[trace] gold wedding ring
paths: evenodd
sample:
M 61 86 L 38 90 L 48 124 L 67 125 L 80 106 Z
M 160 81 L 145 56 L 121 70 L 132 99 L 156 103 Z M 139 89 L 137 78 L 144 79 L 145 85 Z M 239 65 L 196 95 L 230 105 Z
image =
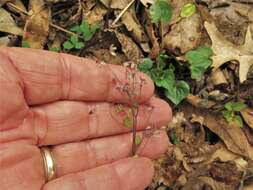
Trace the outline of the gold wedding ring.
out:
M 45 172 L 46 182 L 53 180 L 56 176 L 56 168 L 54 159 L 51 151 L 50 148 L 46 147 L 42 147 L 41 150 L 41 152 L 43 160 Z

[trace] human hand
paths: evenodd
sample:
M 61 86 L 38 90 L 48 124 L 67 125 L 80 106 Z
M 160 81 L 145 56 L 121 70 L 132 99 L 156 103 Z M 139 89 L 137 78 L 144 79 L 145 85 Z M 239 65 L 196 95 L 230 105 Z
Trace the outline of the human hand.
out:
M 161 132 L 148 138 L 144 138 L 138 150 L 139 158 L 131 158 L 132 139 L 130 129 L 124 128 L 123 117 L 114 110 L 115 103 L 129 103 L 129 97 L 117 89 L 118 82 L 115 77 L 119 79 L 123 84 L 127 83 L 126 76 L 126 68 L 113 65 L 100 65 L 93 60 L 79 58 L 74 56 L 30 49 L 14 48 L 0 48 L 0 189 L 9 190 L 131 190 L 142 190 L 151 182 L 154 171 L 150 159 L 156 158 L 166 150 L 169 142 L 165 132 Z M 171 110 L 167 103 L 159 99 L 153 97 L 154 86 L 151 80 L 144 74 L 138 73 L 138 77 L 146 80 L 141 92 L 135 99 L 140 103 L 137 119 L 137 128 L 140 132 L 150 125 L 160 127 L 167 124 L 171 118 Z M 52 152 L 56 165 L 57 178 L 46 183 L 43 162 L 39 147 L 52 145 Z

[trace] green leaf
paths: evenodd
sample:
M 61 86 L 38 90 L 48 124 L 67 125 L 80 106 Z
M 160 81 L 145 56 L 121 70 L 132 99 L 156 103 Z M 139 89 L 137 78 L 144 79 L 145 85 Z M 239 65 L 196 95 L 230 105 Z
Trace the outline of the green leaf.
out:
M 142 141 L 142 139 L 140 135 L 136 135 L 135 140 L 135 145 L 140 145 Z
M 126 116 L 123 121 L 125 127 L 128 128 L 132 128 L 133 126 L 133 120 L 128 116 Z
M 226 103 L 224 107 L 229 111 L 233 111 L 233 103 L 231 102 L 227 102 L 229 103 Z
M 227 122 L 232 122 L 233 120 L 233 112 L 231 111 L 222 111 L 222 113 Z
M 166 69 L 165 71 L 164 69 L 162 76 L 161 76 L 158 78 L 154 80 L 156 85 L 156 86 L 161 87 L 162 87 L 169 90 L 174 87 L 175 83 L 176 83 L 175 80 L 174 71 L 171 69 Z
M 170 57 L 163 52 L 159 54 L 156 60 L 157 64 L 158 66 L 159 64 L 159 69 L 161 70 L 165 68 L 166 66 L 167 59 Z
M 165 96 L 169 99 L 175 104 L 178 105 L 182 100 L 186 98 L 186 97 L 189 93 L 190 92 L 190 88 L 188 84 L 184 81 L 177 81 L 174 86 L 170 89 L 167 89 L 165 92 Z
M 241 110 L 246 108 L 248 106 L 242 102 L 235 102 L 237 103 L 233 103 L 232 108 L 233 106 L 233 111 L 237 111 L 237 112 L 241 111 Z
M 158 23 L 159 21 L 163 22 L 167 22 L 172 18 L 173 12 L 171 5 L 169 4 L 167 0 L 156 0 L 152 5 L 150 8 L 150 12 L 151 18 L 153 23 Z
M 190 17 L 192 15 L 196 12 L 196 8 L 195 4 L 191 3 L 188 3 L 184 5 L 181 10 L 180 15 L 182 18 Z
M 86 41 L 89 41 L 95 33 L 100 27 L 98 24 L 95 24 L 91 26 L 87 23 L 89 22 L 83 21 L 82 20 L 82 25 L 81 23 L 80 28 L 82 32 L 83 36 Z
M 77 35 L 72 35 L 74 36 L 71 36 L 70 40 L 74 45 L 78 43 L 79 41 L 79 39 Z
M 63 43 L 63 45 L 64 49 L 69 50 L 70 50 L 74 48 L 74 45 L 69 41 L 67 41 Z
M 243 121 L 240 115 L 236 115 L 234 118 L 234 122 L 240 127 L 243 127 Z
M 226 103 L 224 107 L 228 110 L 231 111 L 237 111 L 237 112 L 241 111 L 241 110 L 246 108 L 248 106 L 242 102 L 229 102 L 227 103 Z
M 150 70 L 153 66 L 154 62 L 149 58 L 145 58 L 141 60 L 143 61 L 138 65 L 139 70 L 143 72 Z
M 60 50 L 60 48 L 56 47 L 52 47 L 48 49 L 50 50 L 48 51 L 59 52 Z
M 82 32 L 79 25 L 77 25 L 73 26 L 71 29 L 70 27 L 70 31 L 75 32 L 79 34 L 82 33 Z
M 210 58 L 213 54 L 212 49 L 209 47 L 205 46 L 201 46 L 197 48 L 186 53 L 186 58 L 190 64 L 191 76 L 194 79 L 199 79 L 210 66 L 211 66 L 212 62 Z
M 82 42 L 78 42 L 75 44 L 75 48 L 78 49 L 82 49 L 84 47 L 84 43 Z
M 170 136 L 172 143 L 175 145 L 179 144 L 181 142 L 177 139 L 179 138 L 177 137 L 175 132 L 173 132 Z
M 28 42 L 28 41 L 23 40 L 22 43 L 22 47 L 25 48 L 30 48 L 30 46 Z

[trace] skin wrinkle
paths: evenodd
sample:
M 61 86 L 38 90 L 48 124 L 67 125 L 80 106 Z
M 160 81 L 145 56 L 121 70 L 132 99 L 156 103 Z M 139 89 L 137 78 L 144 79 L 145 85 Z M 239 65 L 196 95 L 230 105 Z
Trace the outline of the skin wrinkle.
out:
M 110 100 L 110 96 L 112 100 L 113 99 L 111 95 L 112 91 L 110 91 L 114 88 L 112 88 L 114 84 L 115 79 L 113 75 L 113 71 L 111 70 L 109 65 L 101 66 L 106 69 L 103 70 L 105 70 L 107 77 L 108 81 L 107 79 L 107 87 L 106 92 L 108 93 L 105 93 L 105 100 L 108 101 L 113 101 L 111 100 Z
M 68 60 L 65 55 L 66 54 L 60 53 L 59 56 L 59 62 L 61 63 L 61 67 L 62 71 L 61 70 L 62 76 L 61 84 L 62 90 L 62 99 L 69 99 L 70 97 L 71 81 L 71 65 L 68 61 Z
M 49 123 L 45 108 L 42 107 L 42 108 L 37 111 L 34 111 L 36 112 L 34 113 L 39 112 L 33 119 L 34 119 L 34 126 L 33 126 L 35 133 L 37 137 L 38 138 L 37 143 L 38 146 L 42 144 L 42 143 L 46 137 L 48 132 Z M 42 121 L 45 121 L 40 125 L 39 126 L 36 122 L 36 120 L 41 121 L 39 120 L 38 119 L 39 116 Z M 43 131 L 41 132 L 43 133 L 39 132 L 39 131 Z M 42 130 L 41 129 L 42 127 Z
M 14 61 L 12 59 L 7 50 L 4 54 L 1 50 L 0 52 L 0 56 L 1 54 L 2 56 L 7 58 L 8 60 L 7 64 L 9 63 L 16 72 L 17 75 L 19 80 L 18 81 L 17 83 L 21 88 L 23 92 L 24 93 L 25 93 L 25 89 L 24 80 L 23 82 L 22 77 L 19 76 L 21 76 L 20 73 L 20 72 Z
M 96 149 L 93 147 L 92 142 L 93 141 L 87 141 L 86 144 L 86 148 L 87 146 L 88 153 L 91 153 L 91 157 L 90 155 L 88 156 L 89 158 L 89 164 L 90 168 L 96 168 L 94 167 L 98 166 L 97 159 L 96 154 L 97 156 Z M 90 165 L 91 161 L 93 161 L 92 164 L 91 163 Z M 91 158 L 93 159 L 90 159 Z
M 112 170 L 115 175 L 116 181 L 118 181 L 118 186 L 119 188 L 117 189 L 122 190 L 123 190 L 123 187 L 122 182 L 118 173 L 116 169 L 114 164 L 113 163 L 111 168 Z
M 98 125 L 99 127 L 98 122 L 99 122 L 98 120 L 98 116 L 96 112 L 96 104 L 92 103 L 88 103 L 87 105 L 88 109 L 88 112 L 92 114 L 89 114 L 88 119 L 87 125 L 88 129 L 88 134 L 87 139 L 89 139 L 97 135 L 98 135 Z

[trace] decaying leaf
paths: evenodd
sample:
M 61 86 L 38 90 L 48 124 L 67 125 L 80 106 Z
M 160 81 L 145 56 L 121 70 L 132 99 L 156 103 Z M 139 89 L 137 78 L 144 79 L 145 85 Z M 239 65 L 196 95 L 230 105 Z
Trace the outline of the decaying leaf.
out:
M 219 32 L 214 23 L 211 23 L 205 22 L 205 26 L 208 33 L 212 41 L 212 49 L 215 55 L 212 57 L 213 61 L 213 65 L 211 65 L 215 68 L 218 68 L 225 63 L 229 61 L 236 60 L 239 62 L 239 74 L 240 82 L 244 82 L 247 78 L 247 75 L 250 68 L 253 64 L 253 40 L 251 34 L 250 28 L 248 28 L 246 36 L 244 45 L 240 46 L 236 46 L 231 42 L 225 39 L 221 33 Z
M 124 13 L 121 18 L 122 22 L 126 27 L 129 32 L 132 32 L 134 37 L 137 42 L 141 44 L 143 43 L 147 43 L 148 41 L 147 37 L 142 27 L 137 19 L 136 15 L 135 8 L 136 7 L 132 6 Z
M 127 57 L 129 61 L 135 61 L 135 62 L 139 60 L 143 57 L 143 55 L 141 51 L 138 46 L 134 43 L 132 39 L 125 35 L 121 33 L 117 32 L 115 32 L 116 35 L 118 39 L 122 46 L 122 49 L 125 54 Z
M 253 109 L 249 108 L 246 108 L 240 111 L 240 112 L 243 117 L 243 118 L 245 121 L 249 126 L 249 127 L 253 129 Z
M 184 113 L 189 116 L 191 113 L 195 113 L 195 114 L 203 117 L 204 118 L 204 122 L 203 124 L 207 127 L 213 132 L 217 134 L 223 141 L 228 149 L 233 152 L 247 157 L 251 159 L 253 159 L 253 148 L 249 143 L 243 131 L 240 127 L 237 126 L 232 124 L 228 124 L 220 115 L 216 115 L 212 114 L 209 112 L 204 110 L 198 109 L 191 107 L 184 107 Z
M 51 12 L 48 6 L 47 8 L 43 0 L 29 0 L 29 6 L 31 12 L 32 10 L 32 14 L 27 20 L 25 26 L 25 31 L 23 36 L 24 40 L 28 43 L 31 48 L 39 49 L 43 49 L 43 47 L 47 39 L 48 34 L 49 30 L 49 25 L 51 17 Z
M 245 35 L 247 30 L 248 24 L 248 19 L 240 14 L 231 6 L 224 6 L 226 7 L 221 7 L 214 9 L 212 9 L 210 13 L 212 16 L 218 29 L 226 39 L 237 45 L 241 45 L 244 43 Z
M 0 7 L 0 31 L 3 32 L 4 32 L 16 35 L 22 36 L 23 34 L 23 30 L 17 26 L 15 22 L 11 16 L 10 13 L 8 13 L 5 9 Z
M 178 23 L 172 26 L 172 31 L 165 35 L 164 38 L 164 46 L 169 49 L 175 52 L 178 48 L 182 54 L 196 47 L 200 44 L 202 35 L 201 32 L 201 23 L 200 16 L 196 13 L 190 17 L 183 19 Z
M 102 22 L 104 16 L 107 12 L 107 11 L 106 7 L 102 4 L 101 3 L 97 3 L 93 8 L 92 6 L 92 10 L 88 9 L 83 9 L 83 20 L 86 20 L 89 24 L 100 23 Z

